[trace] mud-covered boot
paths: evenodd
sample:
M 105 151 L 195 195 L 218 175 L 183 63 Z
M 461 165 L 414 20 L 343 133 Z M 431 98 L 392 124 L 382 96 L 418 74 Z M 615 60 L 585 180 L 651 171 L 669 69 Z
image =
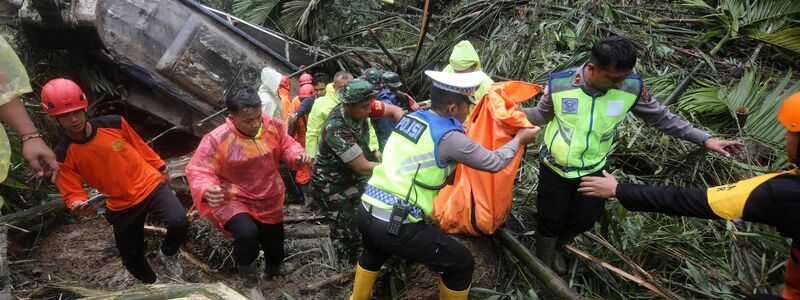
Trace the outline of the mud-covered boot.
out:
M 183 271 L 180 263 L 177 257 L 177 253 L 169 256 L 164 254 L 160 249 L 157 255 L 159 259 L 166 269 L 170 276 L 174 277 L 176 279 L 180 279 Z
M 277 276 L 278 276 L 280 269 L 280 265 L 278 266 L 272 266 L 268 264 L 265 264 L 264 270 L 262 274 L 262 279 L 269 280 L 273 280 Z
M 260 288 L 258 279 L 257 270 L 257 261 L 255 261 L 249 265 L 237 266 L 237 268 L 243 284 L 242 294 L 252 300 L 265 300 Z
M 555 237 L 546 237 L 542 235 L 537 232 L 535 236 L 536 252 L 537 257 L 544 263 L 546 267 L 552 268 L 554 257 L 555 249 L 557 238 Z
M 566 252 L 565 245 L 571 242 L 578 235 L 576 234 L 567 232 L 567 233 L 560 234 L 556 242 L 552 266 L 553 270 L 559 275 L 562 276 L 567 273 L 567 265 L 565 256 Z
M 313 199 L 309 191 L 308 184 L 300 184 L 299 187 L 302 195 L 303 201 L 305 207 L 309 207 L 313 202 Z

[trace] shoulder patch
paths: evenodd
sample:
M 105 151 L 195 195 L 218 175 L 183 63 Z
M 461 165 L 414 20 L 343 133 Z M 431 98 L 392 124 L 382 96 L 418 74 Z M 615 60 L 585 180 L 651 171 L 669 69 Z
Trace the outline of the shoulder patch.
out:
M 420 121 L 416 119 L 410 117 L 404 116 L 396 126 L 393 131 L 407 138 L 415 143 L 418 142 L 423 132 L 427 129 L 427 125 Z

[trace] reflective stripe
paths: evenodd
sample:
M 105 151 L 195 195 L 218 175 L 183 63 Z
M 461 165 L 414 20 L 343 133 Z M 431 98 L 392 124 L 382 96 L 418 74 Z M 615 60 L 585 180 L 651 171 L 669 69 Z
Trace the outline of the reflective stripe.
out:
M 366 202 L 362 201 L 362 205 L 367 211 L 371 213 L 372 216 L 378 219 L 383 221 L 388 222 L 391 216 L 391 210 L 386 210 L 370 204 Z M 402 224 L 408 224 L 413 223 L 407 219 L 403 219 Z
M 416 164 L 421 163 L 434 158 L 434 154 L 433 152 L 430 152 L 426 153 L 408 158 L 403 161 L 399 164 L 404 166 L 410 164 Z
M 414 164 L 401 167 L 397 169 L 398 174 L 399 173 L 403 173 L 414 172 L 418 169 L 420 170 L 435 166 L 436 166 L 436 160 L 432 160 L 430 161 L 419 164 Z
M 369 184 L 365 188 L 364 194 L 380 201 L 388 205 L 393 205 L 398 202 L 404 201 L 405 200 L 393 194 L 384 191 Z M 423 219 L 423 212 L 418 206 L 414 206 L 410 211 L 410 215 L 418 219 Z

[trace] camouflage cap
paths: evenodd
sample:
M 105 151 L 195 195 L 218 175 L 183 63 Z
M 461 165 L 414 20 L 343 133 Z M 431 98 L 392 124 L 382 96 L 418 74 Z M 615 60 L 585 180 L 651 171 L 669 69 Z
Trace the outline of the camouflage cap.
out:
M 369 82 L 374 85 L 380 85 L 381 83 L 381 77 L 382 71 L 376 68 L 369 68 L 364 71 L 363 75 L 363 79 Z
M 337 92 L 337 97 L 338 96 L 342 103 L 349 104 L 355 103 L 363 101 L 372 100 L 374 96 L 378 93 L 377 87 L 369 82 L 361 79 L 355 79 L 350 81 L 343 87 Z
M 393 72 L 386 72 L 381 75 L 381 80 L 384 85 L 392 87 L 397 88 L 403 85 L 403 84 L 400 77 L 397 73 Z

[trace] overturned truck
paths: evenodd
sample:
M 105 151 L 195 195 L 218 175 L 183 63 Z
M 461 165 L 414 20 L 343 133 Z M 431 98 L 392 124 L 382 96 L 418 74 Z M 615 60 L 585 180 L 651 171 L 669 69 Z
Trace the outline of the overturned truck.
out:
M 299 70 L 299 66 L 312 64 L 330 55 L 279 33 L 246 22 L 228 14 L 189 0 L 0 0 L 5 10 L 18 11 L 17 17 L 25 30 L 38 36 L 38 40 L 46 40 L 50 46 L 69 48 L 95 49 L 99 59 L 119 69 L 131 79 L 125 82 L 123 101 L 147 112 L 172 125 L 172 130 L 180 130 L 200 136 L 221 123 L 225 96 L 228 92 L 245 87 L 256 88 L 261 84 L 260 73 L 263 67 L 269 67 L 285 75 Z M 78 35 L 78 39 L 64 38 Z M 81 45 L 74 44 L 77 39 Z

